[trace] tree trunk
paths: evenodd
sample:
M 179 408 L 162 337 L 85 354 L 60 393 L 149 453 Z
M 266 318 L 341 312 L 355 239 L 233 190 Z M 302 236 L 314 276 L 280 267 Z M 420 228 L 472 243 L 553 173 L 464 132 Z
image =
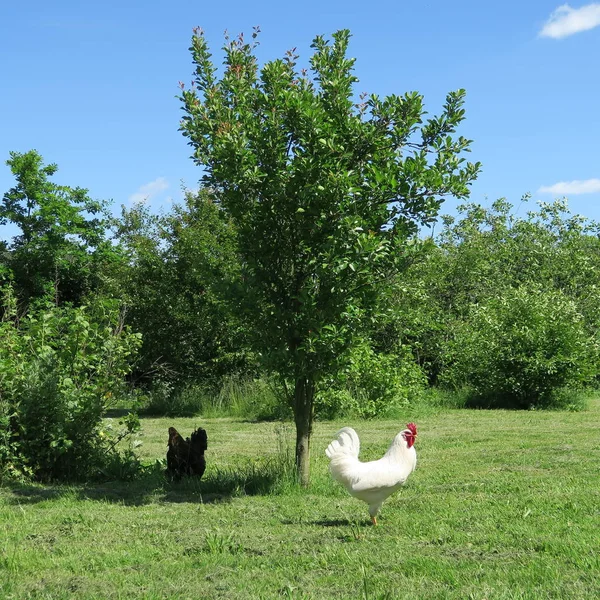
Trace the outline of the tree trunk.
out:
M 310 476 L 310 439 L 312 431 L 313 416 L 314 382 L 308 378 L 304 377 L 296 380 L 294 394 L 294 413 L 296 428 L 296 467 L 299 481 L 303 487 L 308 487 Z

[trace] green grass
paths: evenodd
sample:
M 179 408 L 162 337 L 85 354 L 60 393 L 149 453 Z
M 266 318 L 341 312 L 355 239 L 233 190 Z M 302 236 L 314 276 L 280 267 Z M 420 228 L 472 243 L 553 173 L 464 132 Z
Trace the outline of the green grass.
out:
M 313 441 L 312 488 L 300 490 L 290 481 L 289 470 L 293 428 L 272 423 L 252 423 L 229 419 L 143 419 L 142 454 L 149 471 L 140 481 L 92 486 L 17 485 L 0 489 L 0 598 L 12 598 L 336 598 L 484 599 L 600 598 L 600 401 L 594 400 L 584 412 L 518 412 L 439 409 L 407 411 L 401 421 L 317 423 Z M 418 466 L 405 487 L 383 505 L 378 527 L 371 527 L 365 505 L 350 497 L 328 477 L 324 448 L 340 425 L 351 424 L 360 434 L 365 460 L 380 456 L 395 433 L 411 418 L 419 424 Z M 187 436 L 196 425 L 209 431 L 208 468 L 203 480 L 166 481 L 156 460 L 164 458 L 169 424 Z

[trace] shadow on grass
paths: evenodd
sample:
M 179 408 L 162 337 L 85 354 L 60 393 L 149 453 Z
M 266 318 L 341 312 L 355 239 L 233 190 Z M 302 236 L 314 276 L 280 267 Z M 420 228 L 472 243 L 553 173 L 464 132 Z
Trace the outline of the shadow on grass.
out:
M 68 484 L 8 483 L 3 486 L 8 491 L 7 502 L 15 505 L 36 504 L 47 501 L 70 500 L 89 500 L 123 504 L 132 506 L 166 502 L 175 503 L 199 503 L 206 504 L 231 501 L 231 498 L 248 495 L 266 495 L 275 493 L 288 478 L 288 473 L 273 462 L 266 461 L 259 463 L 251 463 L 235 468 L 209 468 L 202 479 L 195 477 L 184 477 L 180 480 L 172 480 L 165 472 L 164 464 L 159 462 L 144 468 L 143 473 L 133 481 L 109 481 L 98 483 Z
M 326 527 L 340 527 L 352 525 L 356 525 L 356 521 L 343 518 L 337 519 L 324 519 L 312 521 L 311 520 L 310 524 L 315 525 Z

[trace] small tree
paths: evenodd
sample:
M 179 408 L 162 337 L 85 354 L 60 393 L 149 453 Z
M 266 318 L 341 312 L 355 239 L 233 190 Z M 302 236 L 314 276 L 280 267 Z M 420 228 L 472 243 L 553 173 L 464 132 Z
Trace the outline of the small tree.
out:
M 184 117 L 180 127 L 194 149 L 194 160 L 205 169 L 203 182 L 213 189 L 237 226 L 245 292 L 244 312 L 254 336 L 255 345 L 269 366 L 294 385 L 288 394 L 296 425 L 296 463 L 301 483 L 309 484 L 309 447 L 313 418 L 313 399 L 319 382 L 338 367 L 338 358 L 351 342 L 356 325 L 377 297 L 377 286 L 399 270 L 414 245 L 406 244 L 422 224 L 431 223 L 446 195 L 465 198 L 480 164 L 465 164 L 461 154 L 469 149 L 470 140 L 451 136 L 464 117 L 464 90 L 448 94 L 442 114 L 423 123 L 423 97 L 415 92 L 383 98 L 365 95 L 355 104 L 353 60 L 346 56 L 350 34 L 347 30 L 335 32 L 332 43 L 320 36 L 314 38 L 310 70 L 297 69 L 294 51 L 259 68 L 254 52 L 258 30 L 253 31 L 253 43 L 245 43 L 243 36 L 225 42 L 225 71 L 219 79 L 203 32 L 196 28 L 191 47 L 196 77 L 190 90 L 181 83 Z

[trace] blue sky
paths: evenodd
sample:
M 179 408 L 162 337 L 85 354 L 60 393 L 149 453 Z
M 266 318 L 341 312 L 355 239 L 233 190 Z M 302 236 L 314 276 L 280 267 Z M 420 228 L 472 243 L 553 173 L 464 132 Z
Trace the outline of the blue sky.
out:
M 202 26 L 219 62 L 224 30 L 250 33 L 254 24 L 261 27 L 260 61 L 279 57 L 295 46 L 303 59 L 308 59 L 312 37 L 348 27 L 353 34 L 349 53 L 356 58 L 357 90 L 383 95 L 416 90 L 424 94 L 428 112 L 438 113 L 448 90 L 467 88 L 467 118 L 459 133 L 474 140 L 470 159 L 481 161 L 484 169 L 472 189 L 472 200 L 486 204 L 501 196 L 518 205 L 522 194 L 532 192 L 534 201 L 567 196 L 572 211 L 600 221 L 600 82 L 598 62 L 600 55 L 600 2 L 560 5 L 560 0 L 494 1 L 403 0 L 274 2 L 126 1 L 87 2 L 64 0 L 5 2 L 0 9 L 0 73 L 4 91 L 0 96 L 0 194 L 9 190 L 14 180 L 4 163 L 10 150 L 25 151 L 34 148 L 59 167 L 55 182 L 88 188 L 93 198 L 112 200 L 116 208 L 144 198 L 156 211 L 181 199 L 181 183 L 194 188 L 201 173 L 188 156 L 192 153 L 178 130 L 180 111 L 178 81 L 191 82 L 192 64 L 188 49 L 193 27 Z M 453 212 L 455 201 L 446 201 L 441 212 Z

